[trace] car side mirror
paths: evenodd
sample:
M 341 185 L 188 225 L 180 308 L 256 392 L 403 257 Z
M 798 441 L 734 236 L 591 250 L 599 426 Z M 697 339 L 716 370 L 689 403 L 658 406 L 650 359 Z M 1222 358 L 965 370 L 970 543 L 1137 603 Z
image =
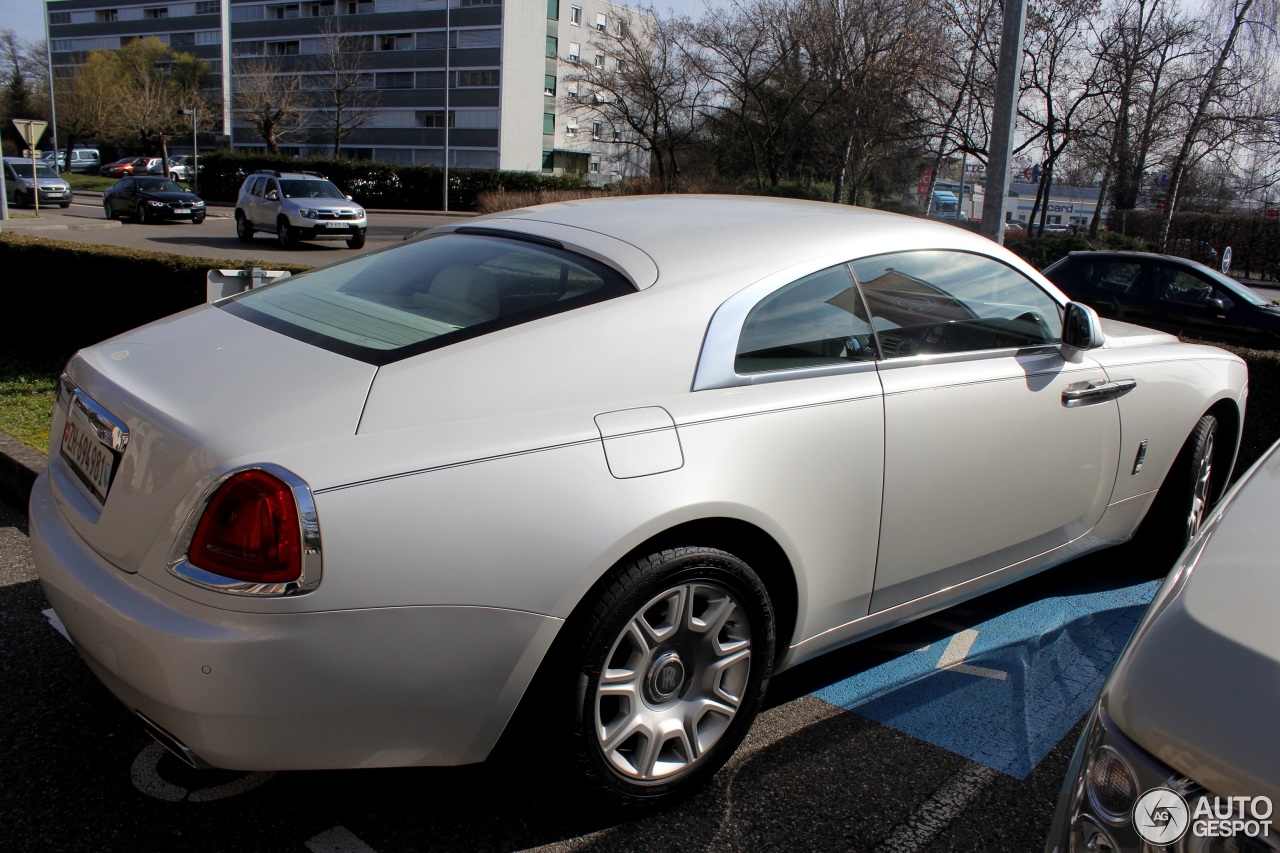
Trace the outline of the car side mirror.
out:
M 349 201 L 353 201 L 354 200 L 352 196 L 351 195 L 347 195 L 346 194 L 345 199 Z
M 1231 303 L 1227 299 L 1220 297 L 1216 297 L 1209 300 L 1208 304 L 1217 310 L 1223 312 L 1227 312 L 1231 307 Z
M 266 199 L 272 201 L 278 201 L 279 197 L 278 193 L 274 190 L 268 192 L 265 196 Z
M 1101 347 L 1105 340 L 1099 317 L 1093 309 L 1080 303 L 1070 302 L 1066 307 L 1062 338 L 1063 347 L 1079 352 Z

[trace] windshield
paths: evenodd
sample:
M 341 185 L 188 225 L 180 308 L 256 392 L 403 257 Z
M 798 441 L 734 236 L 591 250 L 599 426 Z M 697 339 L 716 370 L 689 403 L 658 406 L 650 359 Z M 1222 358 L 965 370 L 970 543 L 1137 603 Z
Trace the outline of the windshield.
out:
M 636 291 L 617 271 L 592 259 L 567 251 L 559 246 L 472 232 L 443 234 L 372 253 L 261 287 L 219 303 L 220 307 L 243 318 L 320 347 L 371 363 L 381 364 Z
M 31 179 L 32 175 L 32 164 L 29 162 L 16 163 L 10 162 L 10 166 L 18 176 L 22 178 Z M 57 178 L 58 176 L 49 166 L 38 162 L 35 167 L 36 175 L 40 178 Z
M 1246 303 L 1258 306 L 1271 304 L 1270 300 L 1261 296 L 1248 287 L 1226 275 L 1214 269 L 1199 263 L 1193 262 L 1205 273 L 1212 277 L 1215 282 L 1230 292 L 1233 297 L 1237 297 Z
M 152 179 L 137 180 L 137 185 L 138 189 L 145 192 L 185 192 L 177 183 L 169 179 L 156 178 Z
M 344 199 L 345 197 L 334 184 L 326 180 L 281 179 L 280 184 L 285 198 L 325 198 Z

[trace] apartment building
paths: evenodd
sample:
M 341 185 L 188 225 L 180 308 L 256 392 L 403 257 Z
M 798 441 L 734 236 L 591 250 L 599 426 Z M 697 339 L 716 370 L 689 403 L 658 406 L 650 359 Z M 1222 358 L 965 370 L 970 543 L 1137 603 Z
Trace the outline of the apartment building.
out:
M 92 50 L 116 48 L 135 38 L 154 37 L 205 60 L 218 83 L 211 98 L 220 105 L 233 104 L 237 83 L 252 60 L 269 58 L 280 73 L 299 75 L 303 90 L 322 88 L 316 59 L 333 44 L 328 36 L 338 29 L 359 70 L 359 87 L 376 104 L 363 125 L 343 142 L 343 155 L 398 164 L 443 165 L 446 155 L 451 168 L 479 168 L 581 174 L 598 183 L 647 173 L 647 161 L 633 156 L 618 134 L 598 121 L 582 123 L 566 103 L 563 79 L 588 50 L 593 63 L 606 33 L 617 31 L 632 13 L 603 0 L 164 0 L 48 0 L 49 30 L 54 73 L 67 73 Z M 239 150 L 266 149 L 251 127 L 224 106 L 220 140 Z M 303 155 L 332 153 L 332 146 L 319 131 L 301 131 L 282 144 L 282 151 Z

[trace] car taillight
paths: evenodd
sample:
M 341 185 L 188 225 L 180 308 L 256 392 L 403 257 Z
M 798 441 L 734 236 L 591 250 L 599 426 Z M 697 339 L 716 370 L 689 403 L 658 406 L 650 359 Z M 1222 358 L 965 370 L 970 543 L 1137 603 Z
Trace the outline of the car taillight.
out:
M 276 477 L 260 469 L 248 469 L 233 475 L 219 487 L 207 504 L 196 528 L 186 558 L 192 566 L 225 577 L 258 583 L 286 583 L 298 580 L 302 573 L 302 540 L 298 510 L 291 487 Z

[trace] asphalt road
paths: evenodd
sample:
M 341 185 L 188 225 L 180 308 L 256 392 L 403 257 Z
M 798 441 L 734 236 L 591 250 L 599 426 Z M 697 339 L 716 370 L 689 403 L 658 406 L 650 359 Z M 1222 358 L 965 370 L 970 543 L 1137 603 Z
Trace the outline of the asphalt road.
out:
M 163 753 L 96 679 L 50 622 L 30 557 L 23 511 L 0 502 L 0 799 L 0 851 L 299 851 L 353 853 L 436 850 L 659 851 L 882 851 L 886 853 L 1040 851 L 1080 722 L 1075 709 L 1022 769 L 995 759 L 997 746 L 943 748 L 936 731 L 913 728 L 908 712 L 929 709 L 944 736 L 980 734 L 1009 712 L 1015 736 L 1037 726 L 1033 705 L 1072 673 L 1058 667 L 1122 644 L 1143 606 L 1106 605 L 1062 621 L 1059 628 L 1034 627 L 1030 612 L 1070 613 L 1072 601 L 1124 589 L 1153 589 L 1152 571 L 1129 551 L 1095 555 L 776 676 L 764 711 L 734 760 L 700 792 L 673 806 L 649 813 L 618 813 L 587 805 L 554 781 L 554 768 L 517 764 L 457 768 L 251 774 L 188 770 Z M 909 678 L 851 713 L 847 696 L 919 659 L 931 676 Z M 1035 675 L 1037 655 L 1072 636 L 1073 643 L 1057 652 L 1046 683 Z M 1090 627 L 1123 610 L 1125 619 L 1109 643 L 1097 640 Z M 959 643 L 980 666 L 942 667 Z M 983 689 L 1004 691 L 978 705 L 951 702 Z M 997 637 L 997 650 L 979 655 L 980 633 Z M 1091 685 L 1078 698 L 1084 708 L 1097 694 Z M 1020 640 L 999 633 L 1030 624 Z
M 222 260 L 277 262 L 317 265 L 328 264 L 357 254 L 342 241 L 302 242 L 296 250 L 282 250 L 272 234 L 257 235 L 251 243 L 241 243 L 236 236 L 231 207 L 210 206 L 208 218 L 200 225 L 178 222 L 141 225 L 126 220 L 118 227 L 78 230 L 73 228 L 88 223 L 107 223 L 100 203 L 94 196 L 83 196 L 64 211 L 60 208 L 40 209 L 41 225 L 69 225 L 69 230 L 45 230 L 28 232 L 45 238 L 92 244 L 120 246 Z M 363 252 L 400 242 L 424 229 L 470 217 L 443 214 L 369 213 L 370 223 Z M 10 212 L 26 214 L 26 210 Z

